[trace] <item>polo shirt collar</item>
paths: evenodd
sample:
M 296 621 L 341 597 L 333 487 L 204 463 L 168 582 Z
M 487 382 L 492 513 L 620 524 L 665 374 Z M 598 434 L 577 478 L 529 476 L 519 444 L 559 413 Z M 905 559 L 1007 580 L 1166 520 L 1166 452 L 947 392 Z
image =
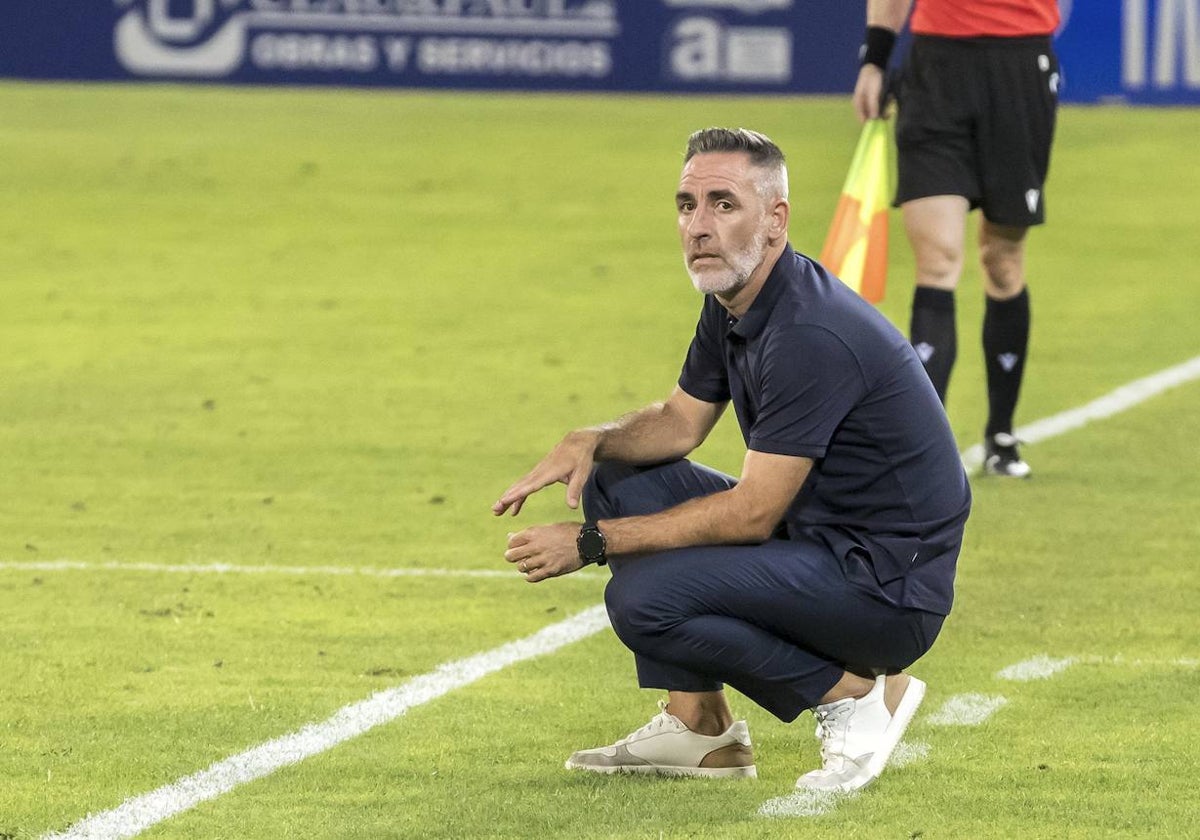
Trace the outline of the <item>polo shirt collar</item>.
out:
M 731 318 L 732 324 L 728 334 L 745 341 L 757 337 L 765 327 L 776 303 L 787 286 L 786 275 L 788 271 L 787 267 L 794 264 L 794 251 L 789 242 L 776 262 L 759 292 L 742 318 L 735 320 Z

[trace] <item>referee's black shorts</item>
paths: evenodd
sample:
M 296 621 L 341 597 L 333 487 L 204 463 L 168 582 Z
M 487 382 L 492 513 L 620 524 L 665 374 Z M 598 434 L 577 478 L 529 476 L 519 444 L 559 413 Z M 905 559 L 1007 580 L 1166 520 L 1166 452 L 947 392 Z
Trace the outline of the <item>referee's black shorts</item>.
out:
M 1024 227 L 1044 222 L 1043 187 L 1048 170 L 1056 117 L 1059 66 L 1049 37 L 956 39 L 919 35 L 915 36 L 899 82 L 896 134 L 898 154 L 898 184 L 896 204 L 934 195 L 959 195 L 969 200 L 972 209 L 979 207 L 987 219 L 995 224 Z

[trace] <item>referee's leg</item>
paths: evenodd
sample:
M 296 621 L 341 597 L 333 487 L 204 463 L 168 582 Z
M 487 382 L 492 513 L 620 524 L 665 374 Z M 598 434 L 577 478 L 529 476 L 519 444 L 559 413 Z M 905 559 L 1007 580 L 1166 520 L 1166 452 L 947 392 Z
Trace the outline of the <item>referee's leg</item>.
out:
M 969 206 L 967 199 L 957 195 L 934 195 L 907 201 L 901 206 L 906 233 L 913 251 L 916 270 L 916 283 L 910 316 L 909 337 L 941 401 L 945 404 L 950 380 L 957 356 L 957 333 L 955 291 L 963 270 L 965 225 Z

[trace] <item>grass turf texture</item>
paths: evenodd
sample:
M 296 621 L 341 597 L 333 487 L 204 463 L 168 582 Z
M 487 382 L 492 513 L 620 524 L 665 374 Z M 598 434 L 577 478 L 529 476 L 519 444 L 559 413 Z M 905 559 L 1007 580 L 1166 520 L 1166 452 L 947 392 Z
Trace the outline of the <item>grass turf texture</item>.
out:
M 490 501 L 568 428 L 609 418 L 669 392 L 700 303 L 681 268 L 671 203 L 686 133 L 709 124 L 748 124 L 778 139 L 791 160 L 794 244 L 818 252 L 858 133 L 844 100 L 582 97 L 0 84 L 0 262 L 5 270 L 0 326 L 0 560 L 499 569 L 504 533 L 519 524 L 569 517 L 556 490 L 535 498 L 517 521 L 490 517 Z M 1004 695 L 1010 702 L 979 728 L 936 727 L 918 718 L 909 738 L 930 744 L 930 755 L 821 817 L 766 822 L 755 812 L 818 760 L 808 717 L 787 728 L 736 697 L 756 736 L 760 781 L 740 784 L 579 776 L 560 769 L 566 753 L 620 737 L 650 717 L 652 696 L 636 691 L 629 657 L 609 632 L 486 678 L 342 746 L 157 825 L 145 837 L 828 837 L 1149 837 L 1187 834 L 1200 765 L 1192 750 L 1198 670 L 1172 662 L 1197 656 L 1195 559 L 1200 385 L 1192 383 L 1117 417 L 1027 449 L 1036 477 L 1024 483 L 978 481 L 954 616 L 917 672 L 930 683 L 926 714 L 957 693 Z M 512 580 L 174 574 L 1 569 L 0 836 L 31 838 L 188 774 L 445 662 L 489 649 L 598 602 L 604 578 L 580 575 L 532 588 Z M 1049 189 L 1050 224 L 1032 234 L 1029 259 L 1036 326 L 1020 423 L 1076 406 L 1131 380 L 1196 356 L 1200 284 L 1193 283 L 1200 175 L 1190 158 L 1200 119 L 1196 111 L 1064 108 Z M 976 443 L 984 422 L 978 269 L 970 265 L 959 296 L 962 347 L 948 406 L 962 447 Z M 905 326 L 912 264 L 895 216 L 887 315 Z M 1095 657 L 1039 683 L 1002 682 L 998 669 L 1036 655 Z M 709 464 L 737 472 L 741 443 L 729 417 L 700 454 Z

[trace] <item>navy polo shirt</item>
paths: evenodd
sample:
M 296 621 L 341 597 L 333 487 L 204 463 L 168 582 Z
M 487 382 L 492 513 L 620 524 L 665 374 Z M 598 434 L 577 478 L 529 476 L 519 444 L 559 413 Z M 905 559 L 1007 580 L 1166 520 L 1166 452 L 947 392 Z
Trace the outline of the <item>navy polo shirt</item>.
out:
M 853 582 L 891 603 L 946 615 L 951 609 L 956 562 L 971 499 L 965 472 L 942 406 L 913 348 L 886 318 L 826 270 L 788 245 L 745 315 L 735 320 L 713 295 L 708 294 L 678 384 L 694 398 L 713 403 L 732 401 L 748 449 L 814 459 L 814 468 L 784 517 L 791 539 L 814 539 L 831 549 Z

